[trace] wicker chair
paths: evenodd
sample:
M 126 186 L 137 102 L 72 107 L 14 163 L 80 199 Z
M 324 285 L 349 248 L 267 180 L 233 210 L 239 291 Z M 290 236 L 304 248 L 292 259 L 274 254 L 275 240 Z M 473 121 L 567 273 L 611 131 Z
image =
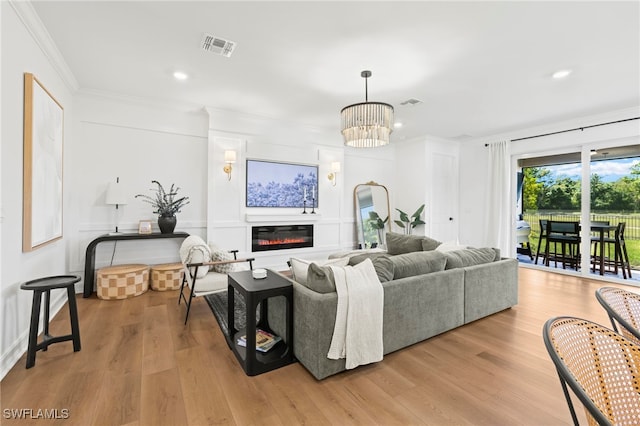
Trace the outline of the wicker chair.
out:
M 640 295 L 619 288 L 609 287 L 602 287 L 596 291 L 596 298 L 606 311 L 611 321 L 613 329 L 640 346 Z
M 544 325 L 543 334 L 545 345 L 556 367 L 564 394 L 575 426 L 579 424 L 567 387 L 568 384 L 583 405 L 589 425 L 639 425 L 640 419 L 640 346 L 609 329 L 587 320 L 570 317 L 559 317 L 548 320 Z

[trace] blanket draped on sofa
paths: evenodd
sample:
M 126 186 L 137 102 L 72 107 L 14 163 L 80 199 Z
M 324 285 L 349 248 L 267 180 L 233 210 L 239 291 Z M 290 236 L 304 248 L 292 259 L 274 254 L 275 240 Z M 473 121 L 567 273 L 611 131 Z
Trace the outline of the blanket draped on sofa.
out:
M 351 369 L 359 366 L 383 360 L 383 323 L 384 291 L 371 261 L 368 259 L 358 265 L 342 267 L 330 266 L 333 273 L 338 299 L 336 317 L 332 340 L 327 357 L 331 359 L 346 358 L 346 368 Z

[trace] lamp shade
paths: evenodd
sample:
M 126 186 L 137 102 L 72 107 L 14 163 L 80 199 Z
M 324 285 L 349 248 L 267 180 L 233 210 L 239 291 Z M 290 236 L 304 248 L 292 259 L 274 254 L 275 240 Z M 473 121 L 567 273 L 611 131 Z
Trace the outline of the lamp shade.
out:
M 331 165 L 331 172 L 336 173 L 337 173 L 341 171 L 341 163 L 339 162 L 332 162 Z
M 227 150 L 228 151 L 225 151 L 224 159 L 225 157 L 225 162 L 230 163 L 235 163 L 236 161 L 236 152 L 232 150 Z
M 107 189 L 105 200 L 106 204 L 111 205 L 123 205 L 127 204 L 127 198 L 124 192 L 124 187 L 117 182 L 110 182 Z

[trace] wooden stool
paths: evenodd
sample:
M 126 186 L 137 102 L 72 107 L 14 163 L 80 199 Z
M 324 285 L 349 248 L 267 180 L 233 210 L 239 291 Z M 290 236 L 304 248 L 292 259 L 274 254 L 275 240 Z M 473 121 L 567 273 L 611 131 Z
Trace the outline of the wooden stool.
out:
M 124 299 L 134 297 L 142 294 L 148 290 L 149 278 L 149 269 L 148 265 L 140 264 L 129 264 L 127 265 L 117 265 L 100 269 L 97 274 L 97 294 L 99 298 L 106 300 Z
M 163 264 L 153 265 L 151 268 L 151 281 L 150 285 L 153 290 L 159 291 L 176 290 L 180 288 L 183 276 L 183 263 L 171 263 L 169 264 Z
M 81 346 L 74 284 L 80 281 L 80 277 L 75 275 L 62 275 L 41 278 L 25 282 L 20 285 L 20 289 L 33 291 L 33 297 L 29 336 L 27 355 L 26 368 L 29 369 L 35 365 L 36 352 L 39 350 L 47 351 L 49 345 L 55 343 L 69 340 L 73 341 L 74 352 L 81 351 Z M 70 316 L 71 334 L 63 336 L 52 337 L 49 333 L 50 289 L 66 288 L 67 290 L 69 312 Z M 41 298 L 44 293 L 45 299 L 43 333 L 43 341 L 38 344 L 37 341 L 41 303 Z

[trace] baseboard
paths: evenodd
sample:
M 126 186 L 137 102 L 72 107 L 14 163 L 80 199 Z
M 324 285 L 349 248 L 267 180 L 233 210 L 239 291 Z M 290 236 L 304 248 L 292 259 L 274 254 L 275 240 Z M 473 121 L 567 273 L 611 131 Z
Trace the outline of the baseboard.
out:
M 16 364 L 26 352 L 28 345 L 28 338 L 29 330 L 28 328 L 20 334 L 19 338 L 10 345 L 8 350 L 3 353 L 0 357 L 0 380 L 2 380 L 6 375 Z M 51 300 L 50 313 L 50 318 L 53 319 L 67 301 L 66 292 L 60 292 L 59 295 Z M 42 320 L 39 326 L 39 336 L 42 331 Z M 30 317 L 30 310 L 29 312 L 29 319 Z

